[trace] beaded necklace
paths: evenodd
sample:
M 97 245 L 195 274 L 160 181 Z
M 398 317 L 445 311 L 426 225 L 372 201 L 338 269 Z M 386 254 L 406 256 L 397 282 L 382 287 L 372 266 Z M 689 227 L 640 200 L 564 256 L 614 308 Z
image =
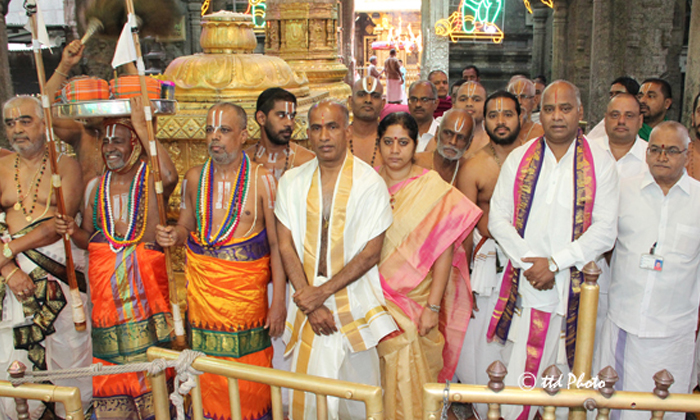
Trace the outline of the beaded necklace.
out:
M 213 207 L 214 183 L 214 168 L 210 157 L 206 162 L 200 175 L 198 186 L 196 214 L 197 228 L 197 238 L 201 245 L 216 246 L 221 246 L 232 238 L 240 221 L 240 217 L 246 203 L 250 180 L 250 160 L 246 153 L 242 151 L 243 155 L 241 166 L 238 172 L 235 188 L 232 188 L 229 200 L 228 212 L 225 219 L 216 233 L 212 236 L 213 220 L 212 211 Z
M 96 229 L 101 230 L 106 238 L 112 251 L 117 253 L 124 248 L 139 243 L 143 237 L 147 223 L 148 207 L 148 179 L 150 171 L 146 162 L 142 162 L 130 186 L 129 192 L 127 230 L 123 238 L 116 233 L 114 215 L 111 203 L 111 180 L 113 172 L 108 170 L 103 176 L 95 197 L 95 212 L 93 212 L 93 223 Z M 137 233 L 137 226 L 141 215 L 143 216 Z
M 377 139 L 375 143 L 372 158 L 370 164 L 371 167 L 374 167 L 374 163 L 379 143 L 379 139 Z M 351 153 L 352 154 L 354 155 L 353 142 L 352 138 L 350 138 L 349 145 Z
M 14 178 L 17 192 L 17 201 L 12 208 L 17 211 L 21 210 L 25 218 L 28 222 L 32 221 L 32 215 L 35 208 L 38 197 L 39 187 L 45 171 L 48 158 L 48 149 L 46 149 L 42 161 L 41 165 L 37 170 L 29 183 L 29 186 L 26 195 L 22 196 L 21 184 L 19 179 L 20 165 L 20 157 L 17 153 L 14 164 L 15 172 Z M 29 211 L 27 211 L 23 203 L 24 200 L 28 197 L 31 192 L 33 183 L 35 186 L 35 191 Z

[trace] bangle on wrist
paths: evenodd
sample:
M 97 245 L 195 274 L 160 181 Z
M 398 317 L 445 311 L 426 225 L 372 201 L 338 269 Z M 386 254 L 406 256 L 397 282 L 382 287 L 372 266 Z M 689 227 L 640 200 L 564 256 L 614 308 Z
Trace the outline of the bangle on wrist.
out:
M 440 312 L 441 306 L 439 305 L 435 305 L 427 304 L 426 307 L 427 308 L 433 312 L 438 313 Z
M 68 74 L 67 74 L 63 72 L 58 69 L 57 68 L 54 72 L 64 77 L 64 78 L 68 78 L 69 77 Z
M 10 273 L 10 274 L 3 278 L 3 279 L 1 283 L 5 283 L 9 282 L 10 278 L 19 270 L 19 267 L 15 267 Z

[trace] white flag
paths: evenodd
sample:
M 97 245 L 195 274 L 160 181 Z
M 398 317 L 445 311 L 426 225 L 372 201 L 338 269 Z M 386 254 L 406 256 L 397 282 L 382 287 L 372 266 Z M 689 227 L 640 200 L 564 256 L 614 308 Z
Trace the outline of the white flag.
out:
M 25 27 L 29 32 L 33 34 L 33 38 L 38 40 L 40 44 L 42 44 L 50 48 L 51 44 L 41 9 L 38 2 L 36 4 L 37 11 L 35 17 L 37 28 L 38 29 L 35 35 L 29 20 L 25 26 Z
M 115 69 L 120 66 L 137 60 L 137 55 L 130 24 L 128 21 L 124 26 L 120 36 L 115 50 L 115 54 L 112 61 L 112 67 Z

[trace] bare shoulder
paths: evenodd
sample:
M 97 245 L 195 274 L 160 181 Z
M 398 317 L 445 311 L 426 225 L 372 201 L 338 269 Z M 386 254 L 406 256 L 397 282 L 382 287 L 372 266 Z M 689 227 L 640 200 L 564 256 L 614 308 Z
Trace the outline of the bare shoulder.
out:
M 307 162 L 315 158 L 315 154 L 308 149 L 298 144 L 296 144 L 294 151 L 296 155 L 295 162 L 295 166 L 298 166 Z
M 419 152 L 421 153 L 416 153 L 414 156 L 415 164 L 425 168 L 430 169 L 432 165 L 431 164 L 433 153 L 431 152 Z
M 258 143 L 256 142 L 244 150 L 245 152 L 248 156 L 254 156 L 255 150 L 256 152 L 256 147 Z
M 72 171 L 76 170 L 78 171 L 82 171 L 80 164 L 77 159 L 69 155 L 61 155 L 58 161 L 58 167 L 60 171 Z M 0 160 L 0 164 L 2 164 L 1 162 Z
M 203 168 L 203 165 L 196 165 L 187 170 L 185 174 L 184 179 L 188 181 L 189 182 L 198 182 L 199 180 L 200 175 Z

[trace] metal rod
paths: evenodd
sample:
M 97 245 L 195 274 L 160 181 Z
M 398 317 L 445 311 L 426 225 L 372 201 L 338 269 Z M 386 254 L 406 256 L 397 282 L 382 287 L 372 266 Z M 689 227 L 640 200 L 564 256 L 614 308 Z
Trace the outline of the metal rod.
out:
M 46 127 L 46 135 L 49 159 L 52 174 L 51 183 L 56 192 L 57 208 L 57 214 L 66 215 L 66 209 L 57 160 L 57 144 L 54 137 L 52 115 L 50 108 L 50 101 L 46 94 L 46 84 L 43 59 L 39 42 L 37 38 L 38 28 L 36 17 L 36 5 L 35 0 L 26 0 L 25 6 L 32 29 L 32 35 L 33 49 L 40 91 L 42 105 Z M 71 305 L 74 325 L 77 331 L 84 331 L 86 327 L 86 318 L 82 300 L 78 286 L 73 259 L 70 236 L 67 234 L 62 236 L 65 251 L 66 263 L 66 270 L 70 291 L 69 301 Z
M 305 374 L 283 371 L 205 356 L 196 358 L 192 364 L 192 368 L 204 372 L 238 379 L 267 384 L 274 387 L 283 387 L 316 394 L 320 388 L 325 395 L 365 402 L 367 417 L 376 420 L 383 420 L 383 410 L 382 391 L 380 387 L 323 378 Z M 168 360 L 177 360 L 180 353 L 175 351 L 156 347 L 150 347 L 147 352 L 149 362 L 161 358 Z M 197 406 L 201 414 L 201 395 L 195 395 L 199 392 L 199 386 L 192 390 L 193 404 L 193 414 L 197 415 Z
M 192 418 L 195 420 L 204 420 L 203 411 L 203 404 L 201 392 L 200 377 L 195 378 L 197 385 L 191 390 L 192 402 Z
M 497 394 L 485 386 L 479 385 L 451 384 L 449 395 L 449 401 L 471 402 L 540 406 L 573 407 L 583 406 L 586 400 L 593 400 L 597 408 L 620 409 L 632 409 L 640 411 L 650 411 L 659 410 L 677 412 L 700 412 L 700 399 L 696 395 L 679 393 L 671 394 L 663 400 L 652 393 L 617 391 L 609 398 L 602 395 L 599 391 L 591 389 L 563 389 L 553 396 L 539 388 L 524 391 L 518 387 L 506 387 Z M 444 384 L 425 384 L 424 389 L 424 405 L 434 399 L 441 402 L 443 398 Z
M 145 67 L 143 60 L 138 31 L 136 27 L 133 0 L 125 0 L 133 37 L 137 58 L 137 66 L 140 82 L 142 100 L 146 117 L 149 145 L 146 149 L 149 156 L 154 180 L 160 224 L 166 227 L 167 221 L 166 207 L 163 195 L 163 187 L 160 164 L 154 130 L 152 122 L 152 117 L 145 76 Z M 163 247 L 165 258 L 166 271 L 168 279 L 169 297 L 172 313 L 175 332 L 176 336 L 174 346 L 178 349 L 183 349 L 187 347 L 184 325 L 178 300 L 177 285 L 172 268 L 172 259 L 170 247 Z
M 277 386 L 272 386 L 271 389 L 272 416 L 273 420 L 284 420 L 284 415 L 282 399 L 282 389 Z
M 487 417 L 488 420 L 499 420 L 501 417 L 500 404 L 492 403 L 488 404 L 488 408 Z
M 83 408 L 79 389 L 75 387 L 65 387 L 41 384 L 25 384 L 15 387 L 10 382 L 4 381 L 0 381 L 0 397 L 19 398 L 44 401 L 45 402 L 56 402 L 64 405 L 66 412 L 66 418 L 70 418 L 73 420 L 84 420 Z
M 328 420 L 328 412 L 327 399 L 325 395 L 320 394 L 316 394 L 317 420 Z
M 169 403 L 166 379 L 166 371 L 164 370 L 157 374 L 149 377 L 151 385 L 153 397 L 155 415 L 156 419 L 170 419 L 170 414 Z
M 556 407 L 552 406 L 545 406 L 543 412 L 542 416 L 542 420 L 555 420 L 556 418 Z M 535 407 L 531 407 L 531 409 L 537 410 L 537 408 Z
M 230 404 L 231 418 L 233 420 L 243 420 L 242 411 L 240 397 L 239 384 L 237 379 L 233 378 L 228 378 L 228 387 Z

